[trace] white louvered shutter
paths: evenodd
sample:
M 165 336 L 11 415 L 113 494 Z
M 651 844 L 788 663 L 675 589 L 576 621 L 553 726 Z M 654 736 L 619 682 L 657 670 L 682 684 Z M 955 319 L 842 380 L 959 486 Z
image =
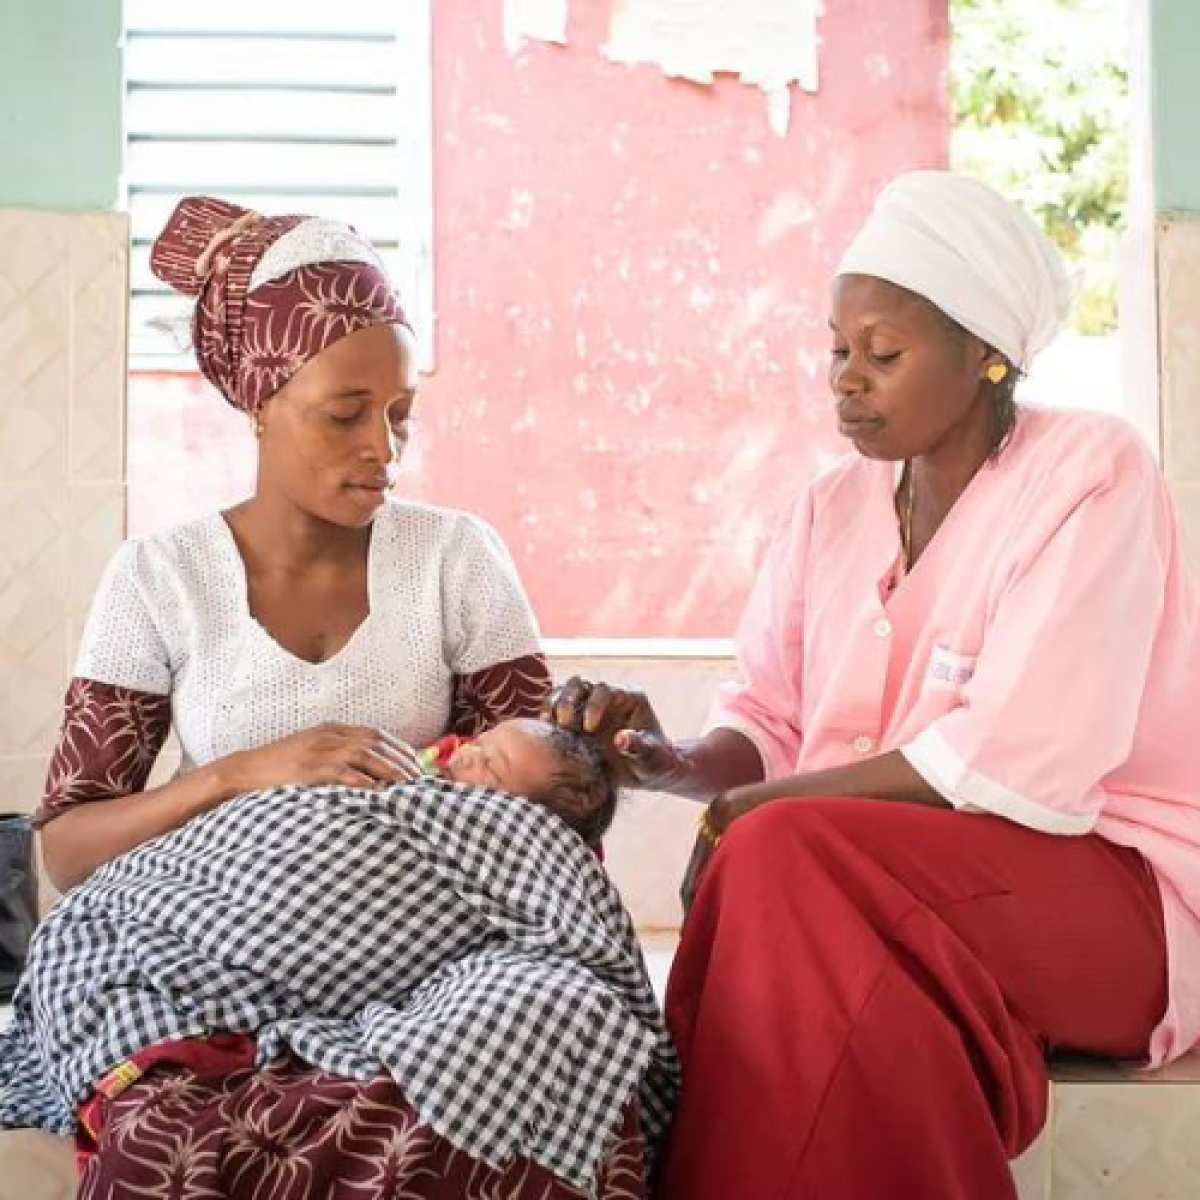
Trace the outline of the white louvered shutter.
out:
M 149 269 L 150 244 L 181 196 L 196 192 L 222 196 L 266 213 L 306 212 L 346 220 L 374 242 L 384 255 L 421 342 L 423 369 L 433 368 L 433 262 L 431 0 L 209 0 L 204 4 L 156 0 L 125 0 L 126 144 L 125 181 L 133 238 L 130 350 L 134 369 L 191 369 L 195 362 L 180 335 L 189 303 L 155 279 Z

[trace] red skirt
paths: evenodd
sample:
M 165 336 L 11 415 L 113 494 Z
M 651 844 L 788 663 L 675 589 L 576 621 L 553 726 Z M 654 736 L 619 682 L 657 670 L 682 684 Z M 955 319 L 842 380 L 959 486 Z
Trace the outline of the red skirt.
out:
M 500 1167 L 490 1167 L 457 1150 L 422 1123 L 390 1077 L 381 1076 L 368 1082 L 340 1078 L 317 1070 L 289 1057 L 255 1070 L 253 1039 L 219 1034 L 211 1039 L 177 1042 L 149 1049 L 105 1078 L 80 1112 L 81 1200 L 386 1200 L 583 1200 L 585 1195 L 527 1158 Z M 597 1194 L 600 1200 L 645 1200 L 643 1145 L 635 1114 L 630 1110 L 603 1165 Z
M 1155 877 L 1139 854 L 1093 836 L 1054 837 L 990 816 L 874 800 L 806 799 L 773 802 L 735 824 L 715 853 L 684 928 L 668 991 L 667 1016 L 683 1060 L 683 1087 L 659 1196 L 669 1200 L 1008 1200 L 1016 1196 L 1008 1161 L 1030 1144 L 1046 1120 L 1048 1052 L 1070 1050 L 1120 1058 L 1141 1058 L 1166 1006 L 1166 956 L 1162 908 Z

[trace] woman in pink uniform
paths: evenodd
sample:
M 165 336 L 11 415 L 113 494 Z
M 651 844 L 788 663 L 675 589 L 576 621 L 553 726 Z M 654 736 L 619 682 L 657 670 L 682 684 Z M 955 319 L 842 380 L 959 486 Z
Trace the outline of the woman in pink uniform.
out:
M 1150 452 L 1125 425 L 1104 415 L 1017 406 L 1013 385 L 1065 321 L 1069 288 L 1057 253 L 1031 220 L 982 184 L 946 173 L 904 175 L 887 188 L 842 262 L 832 287 L 830 379 L 841 431 L 857 451 L 808 485 L 783 514 L 737 634 L 742 681 L 721 695 L 708 733 L 692 742 L 668 740 L 643 696 L 573 679 L 553 700 L 558 721 L 609 730 L 629 782 L 708 801 L 684 894 L 692 901 L 668 993 L 668 1016 L 684 1060 L 685 1084 L 661 1193 L 668 1200 L 881 1200 L 998 1200 L 1016 1195 L 1007 1162 L 1031 1143 L 1047 1117 L 1047 1054 L 1066 1049 L 1162 1064 L 1200 1039 L 1200 757 L 1193 732 L 1200 707 L 1200 609 L 1184 573 L 1170 497 Z

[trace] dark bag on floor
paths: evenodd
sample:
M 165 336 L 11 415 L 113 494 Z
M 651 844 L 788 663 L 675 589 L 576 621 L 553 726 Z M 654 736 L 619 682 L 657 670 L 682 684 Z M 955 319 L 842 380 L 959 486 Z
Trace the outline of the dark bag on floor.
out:
M 29 818 L 21 815 L 0 814 L 0 1002 L 7 1002 L 11 997 L 25 962 L 30 939 L 36 922 L 37 884 L 34 857 L 33 834 Z

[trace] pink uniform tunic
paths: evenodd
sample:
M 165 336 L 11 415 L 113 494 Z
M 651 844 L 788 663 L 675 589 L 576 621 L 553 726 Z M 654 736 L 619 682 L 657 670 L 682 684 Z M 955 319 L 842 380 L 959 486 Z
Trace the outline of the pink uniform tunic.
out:
M 894 465 L 853 456 L 821 475 L 784 513 L 737 632 L 742 681 L 720 695 L 710 725 L 738 729 L 757 745 L 768 778 L 815 771 L 898 749 L 932 786 L 960 811 L 989 812 L 1054 836 L 1094 834 L 1142 852 L 1160 883 L 1169 951 L 1169 1005 L 1150 1046 L 1153 1065 L 1181 1055 L 1200 1039 L 1200 606 L 1185 572 L 1169 492 L 1149 450 L 1125 424 L 1100 414 L 1023 407 L 1013 439 L 996 462 L 980 469 L 908 576 L 901 576 Z

